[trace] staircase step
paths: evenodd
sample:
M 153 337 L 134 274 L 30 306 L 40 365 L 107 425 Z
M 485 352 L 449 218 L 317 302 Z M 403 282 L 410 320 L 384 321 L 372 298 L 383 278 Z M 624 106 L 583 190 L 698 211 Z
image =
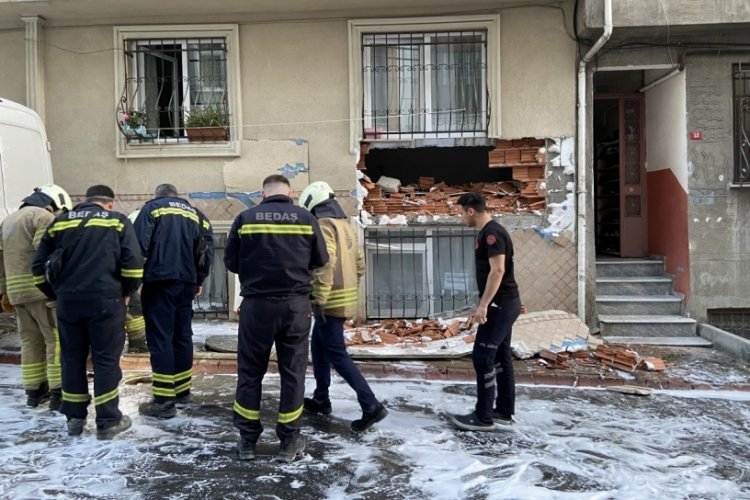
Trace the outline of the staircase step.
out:
M 599 315 L 601 333 L 603 337 L 685 337 L 697 335 L 697 323 L 694 319 L 673 315 Z
M 623 337 L 613 336 L 611 337 L 606 337 L 605 342 L 609 344 L 643 345 L 660 346 L 689 347 L 713 347 L 713 343 L 709 340 L 697 336 L 677 337 Z
M 672 278 L 661 276 L 648 276 L 636 277 L 621 276 L 617 277 L 598 277 L 596 282 L 597 295 L 635 295 L 637 294 L 650 295 L 671 294 L 673 290 L 673 282 Z
M 662 260 L 640 259 L 614 259 L 612 260 L 597 260 L 596 267 L 597 277 L 619 277 L 664 276 L 664 264 Z
M 598 314 L 611 315 L 680 315 L 682 306 L 682 300 L 679 296 L 669 295 L 597 295 L 596 300 Z

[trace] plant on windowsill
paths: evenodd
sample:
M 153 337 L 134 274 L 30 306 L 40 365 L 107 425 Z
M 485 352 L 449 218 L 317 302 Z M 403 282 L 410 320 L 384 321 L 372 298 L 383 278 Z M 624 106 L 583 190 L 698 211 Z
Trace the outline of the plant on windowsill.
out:
M 229 141 L 229 115 L 217 106 L 209 106 L 203 109 L 197 109 L 186 113 L 186 117 L 185 126 L 189 140 L 192 142 L 208 142 Z
M 123 134 L 129 139 L 133 139 L 137 140 L 144 139 L 152 139 L 153 135 L 149 134 L 145 125 L 146 121 L 146 114 L 143 112 L 135 110 L 130 110 L 121 114 L 120 121 L 120 128 Z

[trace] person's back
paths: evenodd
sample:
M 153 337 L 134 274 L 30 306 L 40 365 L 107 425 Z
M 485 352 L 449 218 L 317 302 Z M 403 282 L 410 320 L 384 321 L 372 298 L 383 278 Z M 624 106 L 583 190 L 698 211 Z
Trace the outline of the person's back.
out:
M 195 253 L 203 231 L 210 231 L 210 224 L 204 215 L 185 200 L 174 195 L 169 195 L 156 198 L 148 202 L 142 209 L 135 222 L 136 233 L 141 244 L 143 253 L 147 260 L 144 271 L 144 283 L 172 280 L 195 284 L 201 284 L 208 273 L 198 269 Z
M 153 373 L 153 401 L 141 404 L 138 411 L 143 415 L 159 418 L 170 418 L 176 415 L 176 408 L 191 401 L 193 355 L 192 332 L 192 304 L 196 295 L 200 295 L 203 283 L 209 272 L 213 254 L 213 237 L 210 223 L 204 215 L 179 196 L 176 187 L 170 184 L 161 184 L 155 188 L 155 199 L 150 201 L 140 210 L 135 223 L 136 232 L 146 260 L 141 298 L 143 315 L 145 319 L 146 337 Z
M 234 407 L 234 423 L 240 432 L 238 455 L 241 460 L 254 460 L 256 443 L 263 430 L 260 419 L 260 408 L 263 378 L 267 369 L 271 348 L 275 343 L 281 379 L 281 391 L 276 432 L 281 444 L 278 460 L 292 461 L 305 449 L 305 440 L 300 434 L 300 417 L 302 412 L 311 320 L 312 273 L 315 268 L 324 266 L 329 260 L 318 222 L 312 215 L 293 205 L 289 180 L 279 175 L 268 177 L 263 184 L 263 201 L 258 207 L 245 211 L 237 217 L 229 234 L 225 251 L 225 264 L 229 270 L 239 275 L 244 299 L 240 307 L 240 321 L 238 335 L 238 382 Z
M 137 290 L 143 273 L 143 261 L 131 222 L 123 214 L 113 211 L 115 193 L 108 186 L 98 185 L 87 189 L 86 201 L 74 207 L 72 211 L 57 217 L 44 234 L 32 266 L 35 283 L 48 297 L 56 296 L 62 363 L 62 406 L 60 411 L 68 417 L 68 434 L 74 436 L 84 432 L 91 397 L 87 375 L 87 359 L 90 351 L 94 370 L 94 405 L 96 410 L 97 438 L 107 439 L 130 428 L 131 420 L 119 410 L 119 384 L 122 374 L 119 363 L 125 340 L 124 326 L 125 310 L 130 294 Z

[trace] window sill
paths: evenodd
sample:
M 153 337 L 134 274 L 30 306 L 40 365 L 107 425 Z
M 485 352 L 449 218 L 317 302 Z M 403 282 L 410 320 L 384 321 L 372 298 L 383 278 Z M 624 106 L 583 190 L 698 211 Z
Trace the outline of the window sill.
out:
M 116 158 L 125 158 L 129 159 L 138 158 L 190 157 L 237 157 L 241 155 L 240 141 L 234 141 L 215 143 L 190 143 L 190 142 L 150 144 L 143 143 L 139 144 L 125 144 L 121 141 L 118 141 L 118 147 L 116 153 Z
M 730 189 L 749 189 L 750 187 L 750 181 L 743 183 L 742 184 L 734 182 L 730 183 L 729 186 Z

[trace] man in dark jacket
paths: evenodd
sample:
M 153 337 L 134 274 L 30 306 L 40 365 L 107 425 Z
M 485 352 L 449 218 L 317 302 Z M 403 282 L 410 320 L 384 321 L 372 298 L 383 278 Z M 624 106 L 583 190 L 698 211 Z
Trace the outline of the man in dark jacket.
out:
M 138 288 L 143 272 L 143 258 L 131 223 L 124 214 L 113 211 L 114 193 L 108 186 L 97 185 L 87 189 L 85 202 L 74 207 L 72 211 L 58 216 L 43 235 L 32 266 L 33 282 L 50 298 L 57 298 L 57 313 L 60 337 L 62 368 L 62 413 L 66 415 L 69 435 L 79 435 L 83 432 L 90 400 L 86 367 L 88 355 L 91 350 L 94 369 L 94 400 L 96 411 L 97 437 L 106 440 L 131 427 L 130 418 L 120 412 L 118 386 L 122 376 L 119 363 L 125 340 L 124 326 L 126 305 L 130 295 Z
M 234 405 L 234 422 L 240 431 L 238 453 L 240 460 L 254 460 L 257 441 L 263 430 L 260 419 L 262 380 L 266 372 L 272 345 L 275 341 L 281 381 L 281 391 L 276 431 L 281 443 L 278 460 L 290 462 L 305 450 L 305 440 L 300 434 L 300 418 L 302 414 L 311 322 L 312 271 L 329 262 L 325 243 L 315 216 L 293 204 L 289 181 L 283 176 L 276 175 L 266 178 L 263 184 L 263 201 L 259 206 L 245 211 L 237 217 L 228 236 L 225 258 L 226 268 L 239 275 L 243 300 L 240 311 L 238 362 L 238 383 Z
M 195 296 L 201 294 L 203 282 L 208 275 L 213 254 L 213 237 L 210 223 L 205 216 L 178 195 L 176 188 L 170 184 L 160 184 L 155 191 L 156 198 L 148 202 L 139 213 L 135 223 L 136 233 L 146 260 L 141 297 L 143 313 L 146 321 L 147 344 L 150 353 L 153 376 L 153 400 L 139 406 L 139 412 L 144 415 L 159 418 L 170 418 L 176 416 L 176 406 L 190 403 L 193 356 L 192 333 L 192 304 Z

